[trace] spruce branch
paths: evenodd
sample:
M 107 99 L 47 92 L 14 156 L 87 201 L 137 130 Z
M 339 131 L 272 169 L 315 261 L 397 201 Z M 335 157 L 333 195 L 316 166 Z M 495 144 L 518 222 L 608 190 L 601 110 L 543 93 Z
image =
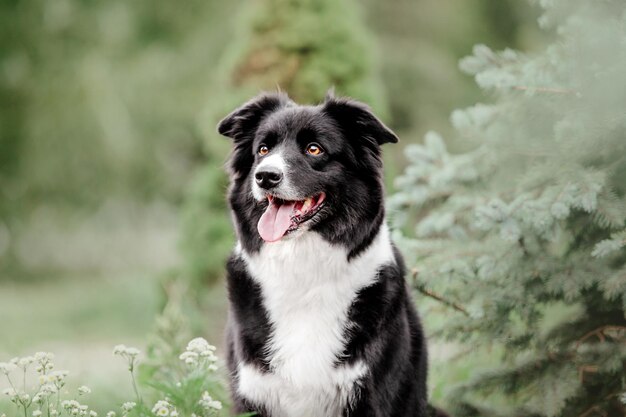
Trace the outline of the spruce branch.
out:
M 579 368 L 579 381 L 584 384 L 584 379 L 585 373 L 596 373 L 599 371 L 599 367 L 596 365 L 584 365 L 580 367 Z
M 412 269 L 412 275 L 413 287 L 419 292 L 424 295 L 436 300 L 441 303 L 451 308 L 452 308 L 470 318 L 470 315 L 468 311 L 457 303 L 453 301 L 447 299 L 431 290 L 427 289 L 424 284 L 418 282 L 417 277 L 419 273 L 417 269 Z
M 597 328 L 587 333 L 577 340 L 576 345 L 576 349 L 579 349 L 580 345 L 590 338 L 596 336 L 600 342 L 605 342 L 607 336 L 610 337 L 614 337 L 604 332 L 611 331 L 615 331 L 619 332 L 624 331 L 626 332 L 626 326 L 612 325 L 604 325 Z
M 597 405 L 593 405 L 593 406 L 586 410 L 586 411 L 579 415 L 579 417 L 588 417 L 592 415 L 592 413 L 596 413 L 596 415 L 599 415 L 605 417 L 607 416 L 607 414 L 601 407 Z
M 605 417 L 609 415 L 598 405 L 596 403 L 589 408 L 577 417 L 588 417 L 592 414 L 591 413 L 595 412 L 599 415 Z M 608 401 L 615 397 L 616 397 L 622 394 L 622 393 L 623 392 L 619 391 L 610 394 L 605 397 L 604 397 L 603 401 Z

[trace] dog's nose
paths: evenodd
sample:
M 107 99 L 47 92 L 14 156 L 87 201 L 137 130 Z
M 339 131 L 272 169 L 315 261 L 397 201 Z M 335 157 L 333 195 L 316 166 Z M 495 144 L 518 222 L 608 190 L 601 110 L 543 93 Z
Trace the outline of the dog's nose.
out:
M 281 172 L 277 169 L 273 169 L 269 167 L 255 173 L 255 179 L 257 184 L 262 188 L 268 190 L 273 188 L 277 186 L 282 180 L 283 176 Z

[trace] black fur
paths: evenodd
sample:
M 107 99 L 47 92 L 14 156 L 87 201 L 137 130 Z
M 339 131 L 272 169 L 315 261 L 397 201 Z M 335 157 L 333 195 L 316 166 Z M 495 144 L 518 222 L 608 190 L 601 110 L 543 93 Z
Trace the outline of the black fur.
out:
M 231 182 L 229 201 L 241 248 L 249 254 L 257 253 L 264 243 L 257 231 L 257 224 L 268 203 L 255 200 L 252 193 L 252 173 L 262 157 L 257 151 L 262 143 L 271 148 L 280 146 L 297 170 L 289 171 L 303 198 L 322 192 L 326 193 L 326 200 L 321 210 L 312 220 L 308 233 L 318 233 L 328 242 L 346 248 L 349 261 L 367 249 L 377 235 L 384 220 L 381 149 L 380 144 L 397 142 L 397 136 L 374 116 L 366 105 L 351 100 L 329 97 L 319 106 L 298 106 L 283 94 L 264 94 L 248 102 L 225 118 L 217 127 L 220 133 L 233 139 L 234 147 L 230 162 Z M 427 356 L 423 332 L 404 279 L 405 269 L 401 256 L 396 248 L 393 262 L 380 268 L 376 282 L 358 293 L 349 310 L 344 351 L 336 358 L 336 366 L 362 360 L 368 365 L 369 373 L 358 383 L 356 403 L 342 412 L 345 417 L 375 416 L 424 417 L 429 414 L 426 399 Z M 243 362 L 256 365 L 261 372 L 271 372 L 266 349 L 272 328 L 259 285 L 250 277 L 243 260 L 235 253 L 227 264 L 230 316 L 227 333 L 228 361 L 234 385 L 237 381 L 237 364 Z M 270 417 L 260 404 L 252 404 L 232 389 L 235 412 L 257 411 L 261 416 Z M 318 143 L 325 151 L 322 156 L 310 157 L 301 150 L 310 142 Z

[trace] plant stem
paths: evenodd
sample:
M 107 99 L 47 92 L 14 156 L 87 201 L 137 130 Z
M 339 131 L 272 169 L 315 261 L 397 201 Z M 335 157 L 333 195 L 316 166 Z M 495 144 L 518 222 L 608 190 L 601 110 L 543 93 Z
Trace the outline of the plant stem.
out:
M 134 373 L 134 364 L 131 359 L 130 367 L 129 365 L 129 370 L 131 374 L 132 385 L 136 396 L 138 401 L 138 403 L 143 404 L 143 401 L 140 395 L 137 387 L 135 378 Z

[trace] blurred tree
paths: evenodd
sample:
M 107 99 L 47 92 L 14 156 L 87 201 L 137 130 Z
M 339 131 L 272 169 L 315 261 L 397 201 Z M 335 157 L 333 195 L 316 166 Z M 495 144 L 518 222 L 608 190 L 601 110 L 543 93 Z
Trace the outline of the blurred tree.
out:
M 0 264 L 3 270 L 16 262 L 14 252 L 22 229 L 27 226 L 32 213 L 44 207 L 55 212 L 88 215 L 108 199 L 128 199 L 145 202 L 155 199 L 179 200 L 191 166 L 198 157 L 200 136 L 195 117 L 205 98 L 209 82 L 208 70 L 224 47 L 223 37 L 229 34 L 229 13 L 239 2 L 192 0 L 181 6 L 166 0 L 150 1 L 132 1 L 27 0 L 0 2 L 0 181 Z
M 381 86 L 371 54 L 373 46 L 363 22 L 360 7 L 351 0 L 261 0 L 254 3 L 247 3 L 236 23 L 237 32 L 228 46 L 228 52 L 215 70 L 215 89 L 211 92 L 201 123 L 207 140 L 205 149 L 206 163 L 197 172 L 183 209 L 183 255 L 185 259 L 185 273 L 197 284 L 213 281 L 221 275 L 225 258 L 232 247 L 232 232 L 225 206 L 226 178 L 222 171 L 225 157 L 231 145 L 227 139 L 219 137 L 215 132 L 217 122 L 236 107 L 262 90 L 284 90 L 294 99 L 303 103 L 315 103 L 321 101 L 329 87 L 334 86 L 338 94 L 348 95 L 368 102 L 381 113 L 385 114 L 385 106 Z
M 392 4 L 374 0 L 365 0 L 371 24 L 378 36 L 381 47 L 378 56 L 391 110 L 391 126 L 403 133 L 404 138 L 421 137 L 427 128 L 448 129 L 448 114 L 454 107 L 475 102 L 480 92 L 458 69 L 456 64 L 461 57 L 467 54 L 475 43 L 484 43 L 493 47 L 512 46 L 527 46 L 536 42 L 533 28 L 529 28 L 536 11 L 526 3 L 515 0 L 449 0 L 444 2 L 437 0 L 396 0 Z
M 476 355 L 478 346 L 492 353 L 494 370 L 474 370 L 471 380 L 450 389 L 447 401 L 454 416 L 626 416 L 626 105 L 626 4 L 622 1 L 557 0 L 540 2 L 545 8 L 540 24 L 557 29 L 558 39 L 542 53 L 531 57 L 508 49 L 498 54 L 483 46 L 474 47 L 474 55 L 463 60 L 460 67 L 474 76 L 478 86 L 498 97 L 494 105 L 481 104 L 452 113 L 452 121 L 463 140 L 478 140 L 480 145 L 468 154 L 450 155 L 438 133 L 428 133 L 424 145 L 411 145 L 405 150 L 411 164 L 397 182 L 401 190 L 391 201 L 397 227 L 410 227 L 417 218 L 414 237 L 402 241 L 410 262 L 416 265 L 413 282 L 418 291 L 451 307 L 441 333 Z M 500 362 L 494 358 L 501 351 Z

